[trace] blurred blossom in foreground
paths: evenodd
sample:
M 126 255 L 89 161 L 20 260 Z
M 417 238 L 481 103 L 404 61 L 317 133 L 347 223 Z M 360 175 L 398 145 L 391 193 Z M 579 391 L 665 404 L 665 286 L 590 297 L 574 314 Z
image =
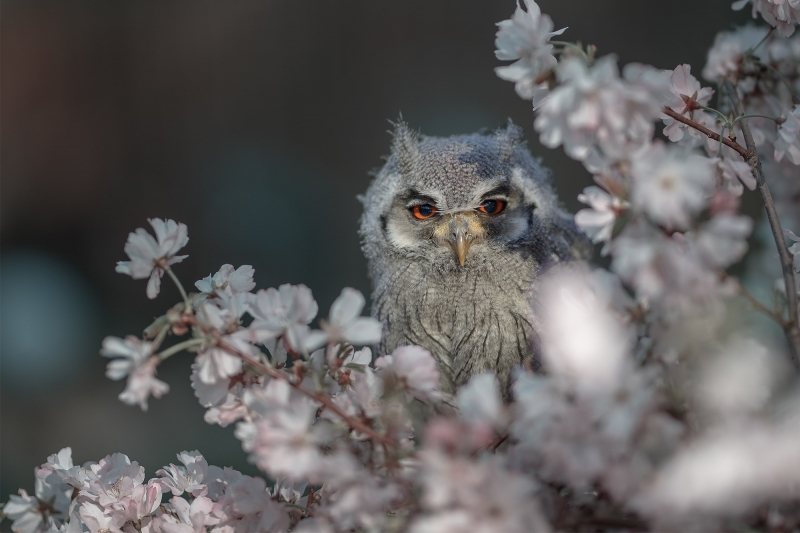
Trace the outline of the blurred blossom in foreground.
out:
M 800 405 L 796 404 L 787 419 L 772 423 L 753 422 L 712 430 L 677 453 L 659 473 L 638 500 L 638 506 L 646 513 L 667 521 L 686 517 L 686 513 L 734 515 L 743 514 L 769 499 L 795 502 L 800 496 Z
M 555 376 L 572 384 L 581 391 L 587 392 L 612 390 L 617 387 L 631 363 L 628 359 L 633 342 L 632 332 L 612 307 L 614 300 L 623 296 L 615 293 L 621 289 L 611 283 L 610 276 L 578 266 L 568 266 L 555 269 L 542 279 L 537 298 L 538 315 L 541 321 L 541 338 L 546 368 Z

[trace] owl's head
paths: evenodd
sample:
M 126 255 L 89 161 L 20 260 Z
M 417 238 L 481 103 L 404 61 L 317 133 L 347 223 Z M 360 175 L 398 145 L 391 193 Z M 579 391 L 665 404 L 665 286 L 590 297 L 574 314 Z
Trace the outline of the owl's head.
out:
M 395 125 L 391 153 L 362 199 L 364 206 L 361 231 L 365 253 L 372 264 L 403 258 L 425 261 L 433 268 L 444 270 L 460 270 L 483 267 L 510 250 L 527 251 L 534 258 L 559 252 L 550 249 L 564 228 L 571 224 L 570 219 L 560 208 L 546 171 L 531 155 L 522 142 L 520 129 L 509 122 L 507 127 L 491 133 L 436 137 L 419 135 L 401 121 Z

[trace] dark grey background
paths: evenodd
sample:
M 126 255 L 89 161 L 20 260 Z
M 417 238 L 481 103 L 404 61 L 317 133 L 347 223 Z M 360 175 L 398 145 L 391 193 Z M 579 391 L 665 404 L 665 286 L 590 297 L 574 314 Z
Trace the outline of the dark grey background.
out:
M 430 134 L 460 133 L 501 126 L 510 117 L 525 128 L 531 147 L 555 170 L 556 184 L 568 206 L 575 208 L 575 194 L 590 181 L 581 167 L 558 152 L 541 149 L 533 138 L 529 105 L 493 73 L 495 23 L 512 15 L 513 1 L 366 0 L 362 1 L 74 1 L 3 1 L 0 36 L 2 133 L 0 239 L 1 378 L 0 501 L 18 487 L 32 488 L 32 468 L 58 449 L 69 444 L 78 463 L 120 450 L 146 465 L 149 475 L 183 449 L 199 448 L 211 462 L 252 471 L 230 430 L 207 426 L 188 386 L 189 358 L 170 360 L 159 373 L 173 391 L 144 413 L 115 399 L 124 384 L 106 380 L 99 345 L 104 335 L 139 334 L 148 321 L 178 299 L 170 285 L 154 303 L 145 299 L 145 283 L 113 273 L 128 232 L 155 216 L 178 219 L 190 227 L 189 259 L 175 270 L 188 285 L 226 263 L 254 265 L 259 288 L 300 281 L 312 287 L 323 313 L 344 285 L 369 291 L 356 233 L 360 206 L 354 197 L 366 188 L 369 170 L 380 165 L 389 143 L 388 122 L 401 112 L 412 126 Z M 615 52 L 623 62 L 641 61 L 667 69 L 688 61 L 699 74 L 715 33 L 749 17 L 729 11 L 730 0 L 616 1 L 541 1 L 558 27 L 570 26 L 564 38 L 598 44 L 600 54 Z

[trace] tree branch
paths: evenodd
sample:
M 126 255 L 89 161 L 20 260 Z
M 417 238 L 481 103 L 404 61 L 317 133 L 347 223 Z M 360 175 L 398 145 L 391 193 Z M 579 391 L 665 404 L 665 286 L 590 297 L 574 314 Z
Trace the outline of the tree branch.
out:
M 793 362 L 800 369 L 800 322 L 798 318 L 798 307 L 797 292 L 792 263 L 793 259 L 787 248 L 782 228 L 772 195 L 764 176 L 752 134 L 746 120 L 742 120 L 739 124 L 742 131 L 747 149 L 746 154 L 742 155 L 751 167 L 757 182 L 757 186 L 763 201 L 767 217 L 780 258 L 787 300 L 788 314 L 789 320 L 783 328 L 788 339 Z M 724 82 L 723 86 L 733 106 L 735 113 L 740 116 L 746 114 L 743 105 L 737 94 L 734 86 L 729 82 Z
M 663 113 L 676 120 L 702 133 L 713 140 L 720 142 L 731 148 L 740 154 L 745 160 L 749 160 L 752 154 L 749 150 L 736 142 L 708 128 L 700 123 L 685 116 L 675 111 L 668 107 L 664 107 Z
M 350 428 L 366 435 L 376 443 L 387 447 L 393 445 L 393 441 L 387 436 L 377 432 L 363 421 L 349 415 L 333 402 L 330 397 L 322 393 L 309 391 L 300 386 L 300 384 L 292 380 L 289 375 L 252 358 L 240 351 L 220 338 L 217 342 L 217 346 L 259 370 L 269 377 L 285 381 L 297 391 L 319 403 L 342 419 Z

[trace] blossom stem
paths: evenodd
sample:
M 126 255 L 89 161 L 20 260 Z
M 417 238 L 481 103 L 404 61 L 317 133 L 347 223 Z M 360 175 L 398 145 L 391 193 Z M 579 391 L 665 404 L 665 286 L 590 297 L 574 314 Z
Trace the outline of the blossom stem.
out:
M 708 137 L 721 143 L 731 148 L 741 155 L 745 160 L 749 160 L 751 154 L 748 149 L 742 146 L 738 143 L 710 129 L 696 121 L 676 112 L 668 107 L 664 107 L 663 113 L 672 118 L 702 133 Z
M 734 284 L 740 295 L 745 299 L 756 309 L 769 317 L 782 327 L 787 327 L 787 321 L 778 313 L 768 307 L 756 298 L 739 280 L 734 277 L 730 276 L 726 273 L 722 271 L 721 276 L 724 281 L 728 281 Z
M 172 280 L 176 286 L 183 300 L 185 307 L 185 312 L 190 313 L 192 312 L 192 308 L 190 300 L 182 284 L 171 268 L 166 265 L 165 270 Z
M 206 342 L 206 339 L 200 338 L 194 338 L 176 344 L 157 354 L 161 361 L 163 361 L 175 354 L 186 349 L 196 346 L 199 346 Z
M 763 201 L 767 217 L 780 258 L 787 300 L 788 314 L 789 319 L 783 327 L 788 341 L 793 363 L 800 370 L 800 321 L 798 317 L 798 308 L 797 289 L 793 269 L 793 259 L 788 250 L 780 221 L 771 192 L 766 182 L 751 131 L 746 121 L 742 121 L 741 127 L 747 149 L 746 155 L 742 155 L 751 167 L 757 182 L 757 186 Z M 735 87 L 729 82 L 724 82 L 723 86 L 730 100 L 737 115 L 745 115 L 743 104 L 737 94 Z
M 746 51 L 746 55 L 753 55 L 756 50 L 763 44 L 765 43 L 772 34 L 775 28 L 772 26 L 761 40 Z
M 153 342 L 153 349 L 158 349 L 161 345 L 167 334 L 171 328 L 171 324 L 166 323 L 159 331 Z
M 720 111 L 712 107 L 700 105 L 698 104 L 700 108 L 706 111 L 715 113 L 722 120 L 723 124 L 728 125 L 730 122 L 730 118 L 726 115 Z
M 289 375 L 250 357 L 220 338 L 217 343 L 218 347 L 239 358 L 244 362 L 256 368 L 271 378 L 284 380 L 294 389 L 322 405 L 326 409 L 334 413 L 352 429 L 366 435 L 377 444 L 387 447 L 392 445 L 393 441 L 387 436 L 379 433 L 362 421 L 355 417 L 349 415 L 333 402 L 330 397 L 322 393 L 309 391 L 305 389 L 298 383 L 292 380 Z
M 762 118 L 770 120 L 775 122 L 779 124 L 783 122 L 783 119 L 765 115 L 757 114 L 746 114 L 737 117 L 733 122 L 733 125 L 744 119 L 753 118 Z

